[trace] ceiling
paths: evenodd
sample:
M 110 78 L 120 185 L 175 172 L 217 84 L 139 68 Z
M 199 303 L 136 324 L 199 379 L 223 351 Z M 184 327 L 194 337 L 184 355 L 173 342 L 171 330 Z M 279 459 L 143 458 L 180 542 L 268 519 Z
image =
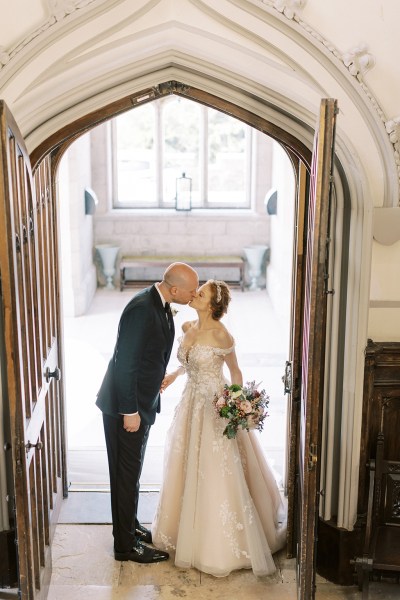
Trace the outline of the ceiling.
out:
M 390 204 L 397 193 L 399 167 L 396 163 L 394 142 L 388 135 L 387 123 L 395 120 L 400 101 L 400 79 L 397 75 L 397 26 L 400 9 L 397 0 L 337 0 L 333 3 L 322 3 L 317 0 L 183 0 L 19 0 L 18 16 L 14 3 L 5 3 L 0 26 L 0 95 L 10 107 L 31 150 L 55 132 L 77 119 L 112 102 L 168 80 L 174 79 L 222 97 L 275 122 L 308 145 L 312 144 L 312 134 L 321 97 L 336 97 L 339 103 L 338 148 L 357 171 L 362 170 L 374 201 Z

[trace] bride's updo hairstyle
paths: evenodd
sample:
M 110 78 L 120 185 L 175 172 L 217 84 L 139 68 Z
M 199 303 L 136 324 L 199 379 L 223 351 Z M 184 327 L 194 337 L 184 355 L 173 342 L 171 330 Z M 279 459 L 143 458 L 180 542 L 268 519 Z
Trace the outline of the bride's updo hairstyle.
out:
M 227 311 L 229 303 L 231 299 L 229 288 L 224 281 L 214 280 L 209 280 L 208 283 L 210 285 L 212 294 L 211 296 L 210 303 L 212 318 L 218 322 Z

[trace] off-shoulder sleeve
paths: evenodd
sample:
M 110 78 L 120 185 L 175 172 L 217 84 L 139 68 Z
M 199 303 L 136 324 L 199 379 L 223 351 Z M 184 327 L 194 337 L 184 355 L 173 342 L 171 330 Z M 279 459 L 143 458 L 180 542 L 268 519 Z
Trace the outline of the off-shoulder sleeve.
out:
M 229 354 L 234 351 L 235 347 L 235 343 L 229 348 L 224 349 L 222 348 L 213 348 L 214 353 L 219 356 L 224 356 Z

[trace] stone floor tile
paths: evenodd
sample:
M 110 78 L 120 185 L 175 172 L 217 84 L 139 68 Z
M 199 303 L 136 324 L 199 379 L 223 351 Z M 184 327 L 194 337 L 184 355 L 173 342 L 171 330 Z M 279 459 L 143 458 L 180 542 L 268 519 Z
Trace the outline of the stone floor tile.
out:
M 369 600 L 400 600 L 400 585 L 395 583 L 385 581 L 383 582 L 371 582 L 369 588 Z
M 86 585 L 81 585 L 77 584 L 71 585 L 64 585 L 54 584 L 52 579 L 47 600 L 114 600 L 116 597 L 116 588 L 108 586 Z
M 52 548 L 53 556 L 52 583 L 56 585 L 72 585 L 76 584 L 87 585 L 110 586 L 117 585 L 120 575 L 121 563 L 115 561 L 113 556 L 111 526 L 107 525 L 90 526 L 80 525 L 57 525 Z
M 128 561 L 122 563 L 119 581 L 119 585 L 123 586 L 142 585 L 169 585 L 177 588 L 182 588 L 186 586 L 193 586 L 200 585 L 200 573 L 195 569 L 182 569 L 175 567 L 172 557 L 167 561 L 155 564 L 143 565 Z
M 337 586 L 332 584 L 326 583 L 317 583 L 315 596 L 316 600 L 361 600 L 361 594 L 358 590 L 358 586 Z M 371 597 L 370 600 L 374 600 Z
M 296 600 L 295 559 L 287 559 L 284 552 L 278 553 L 275 558 L 278 569 L 276 573 L 268 577 L 255 578 L 251 570 L 236 571 L 227 577 L 217 578 L 199 572 L 195 569 L 184 570 L 175 567 L 172 560 L 151 565 L 141 565 L 129 562 L 121 563 L 114 560 L 112 552 L 111 527 L 104 525 L 57 525 L 53 548 L 53 573 L 51 581 L 48 600 L 175 600 L 180 597 L 195 600 L 263 600 Z M 356 586 L 337 586 L 318 576 L 316 592 L 316 600 L 361 600 L 361 594 Z M 400 600 L 400 586 L 389 582 L 371 582 L 369 600 Z

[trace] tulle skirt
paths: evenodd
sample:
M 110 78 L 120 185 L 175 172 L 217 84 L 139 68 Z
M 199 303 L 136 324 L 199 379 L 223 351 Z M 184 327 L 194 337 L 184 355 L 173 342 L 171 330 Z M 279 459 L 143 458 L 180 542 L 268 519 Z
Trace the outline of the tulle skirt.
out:
M 284 504 L 274 476 L 257 438 L 258 432 L 239 431 L 236 439 L 227 439 L 222 432 L 227 423 L 216 414 L 211 398 L 202 402 L 197 389 L 189 383 L 185 389 L 181 401 L 177 407 L 167 437 L 164 462 L 164 478 L 152 530 L 153 542 L 156 547 L 175 553 L 175 565 L 185 568 L 193 567 L 212 575 L 222 577 L 237 569 L 251 568 L 257 576 L 274 573 L 275 567 L 272 554 L 284 546 L 286 539 L 286 525 Z

